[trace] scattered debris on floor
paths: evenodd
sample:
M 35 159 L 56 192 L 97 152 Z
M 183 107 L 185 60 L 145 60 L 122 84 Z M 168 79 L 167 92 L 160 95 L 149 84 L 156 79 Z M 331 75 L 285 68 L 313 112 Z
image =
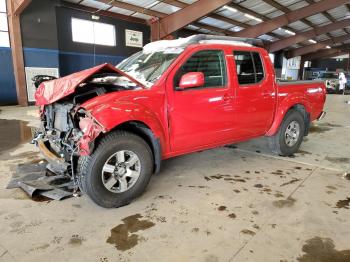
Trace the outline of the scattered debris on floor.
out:
M 85 242 L 85 238 L 82 237 L 76 234 L 74 236 L 73 234 L 70 240 L 69 239 L 69 244 L 73 246 L 79 246 L 81 245 L 84 240 Z
M 281 187 L 284 186 L 296 183 L 296 182 L 301 181 L 301 179 L 293 178 L 293 179 L 280 185 Z
M 291 197 L 287 197 L 289 198 L 283 200 L 279 200 L 273 201 L 273 204 L 274 206 L 279 208 L 290 207 L 294 205 L 296 201 L 297 200 Z
M 44 199 L 41 201 L 46 201 L 46 198 L 57 200 L 61 200 L 72 196 L 74 189 L 74 183 L 71 178 L 65 175 L 58 175 L 54 174 L 47 170 L 47 162 L 43 161 L 42 163 L 38 163 L 22 164 L 18 165 L 16 172 L 13 176 L 8 185 L 7 189 L 17 188 L 21 188 L 24 192 L 34 200 L 38 201 Z
M 219 206 L 218 209 L 220 211 L 224 211 L 228 208 L 225 206 Z
M 233 219 L 235 219 L 237 217 L 236 214 L 232 213 L 227 216 Z
M 349 209 L 350 207 L 350 199 L 348 196 L 348 198 L 344 200 L 340 200 L 336 203 L 336 207 L 339 208 Z
M 241 231 L 241 233 L 246 234 L 252 236 L 254 236 L 256 233 L 250 230 L 246 229 L 245 229 Z

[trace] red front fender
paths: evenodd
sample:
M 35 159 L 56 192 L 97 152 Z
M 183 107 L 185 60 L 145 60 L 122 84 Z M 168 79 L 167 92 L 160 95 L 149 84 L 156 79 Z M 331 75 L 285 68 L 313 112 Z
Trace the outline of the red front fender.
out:
M 166 142 L 165 132 L 163 127 L 160 121 L 155 114 L 144 106 L 133 102 L 125 101 L 114 101 L 107 104 L 99 104 L 94 106 L 92 109 L 90 106 L 88 110 L 91 115 L 103 128 L 105 133 L 126 122 L 133 121 L 142 122 L 151 129 L 156 138 L 159 138 L 162 148 L 165 148 Z M 84 104 L 81 106 L 84 107 Z

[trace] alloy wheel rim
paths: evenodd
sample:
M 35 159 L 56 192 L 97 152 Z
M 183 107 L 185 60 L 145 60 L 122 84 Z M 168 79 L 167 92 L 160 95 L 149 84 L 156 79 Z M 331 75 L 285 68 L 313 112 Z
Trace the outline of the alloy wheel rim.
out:
M 288 147 L 292 147 L 298 142 L 300 134 L 300 126 L 298 122 L 296 121 L 292 121 L 287 127 L 285 133 L 285 142 Z
M 128 150 L 120 150 L 115 153 L 107 159 L 103 166 L 102 171 L 102 182 L 105 188 L 111 192 L 116 193 L 122 193 L 127 191 L 134 186 L 138 179 L 140 175 L 141 168 L 141 164 L 140 160 L 137 155 L 133 152 Z

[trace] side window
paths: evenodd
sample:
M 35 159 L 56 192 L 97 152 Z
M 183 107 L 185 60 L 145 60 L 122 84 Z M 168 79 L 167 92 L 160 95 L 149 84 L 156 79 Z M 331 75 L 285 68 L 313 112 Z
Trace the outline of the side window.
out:
M 236 65 L 236 70 L 238 78 L 238 81 L 240 85 L 259 83 L 264 77 L 264 72 L 262 62 L 259 53 L 255 52 L 239 51 L 235 51 L 234 54 Z
M 236 70 L 239 84 L 243 85 L 246 84 L 250 84 L 255 83 L 255 77 L 254 66 L 251 54 L 250 52 L 239 51 L 235 51 L 234 54 L 236 66 Z
M 219 50 L 203 50 L 205 51 L 200 51 L 192 55 L 181 67 L 176 74 L 174 82 L 175 86 L 178 88 L 181 77 L 185 74 L 189 72 L 203 72 L 205 79 L 205 83 L 203 87 L 220 87 L 226 85 L 226 72 L 225 59 L 223 51 Z

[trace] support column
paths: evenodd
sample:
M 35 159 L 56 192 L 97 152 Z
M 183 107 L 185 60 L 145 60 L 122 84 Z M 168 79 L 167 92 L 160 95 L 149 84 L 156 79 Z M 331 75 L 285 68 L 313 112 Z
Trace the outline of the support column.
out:
M 24 63 L 22 43 L 21 35 L 20 16 L 21 13 L 24 9 L 31 1 L 29 0 L 23 0 L 19 1 L 7 0 L 8 19 L 10 40 L 11 45 L 13 68 L 16 84 L 17 100 L 19 105 L 23 106 L 27 106 L 28 104 L 26 85 L 26 81 Z
M 300 66 L 298 78 L 300 80 L 305 80 L 303 79 L 304 77 L 304 69 L 305 69 L 304 65 L 306 61 L 304 57 L 305 56 L 301 56 Z

